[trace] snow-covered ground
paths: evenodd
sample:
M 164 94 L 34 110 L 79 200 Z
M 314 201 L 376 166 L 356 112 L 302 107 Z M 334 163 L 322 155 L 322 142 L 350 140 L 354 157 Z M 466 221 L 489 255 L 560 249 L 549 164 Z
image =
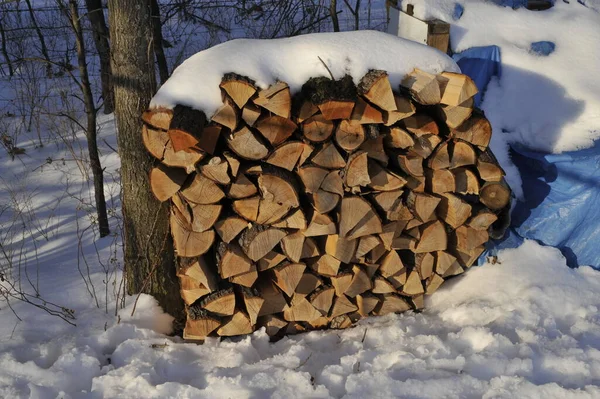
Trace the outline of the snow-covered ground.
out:
M 37 148 L 33 140 L 17 143 L 27 151 L 12 161 L 3 154 L 0 158 L 0 281 L 20 281 L 16 289 L 30 293 L 29 301 L 60 314 L 75 326 L 24 301 L 0 299 L 0 398 L 274 398 L 342 397 L 349 398 L 599 398 L 600 394 L 600 272 L 587 267 L 569 269 L 559 251 L 528 240 L 519 248 L 500 251 L 496 264 L 486 264 L 448 282 L 426 301 L 425 312 L 371 318 L 346 331 L 310 332 L 271 343 L 263 330 L 238 339 L 209 339 L 201 346 L 168 336 L 171 320 L 150 296 L 124 297 L 122 288 L 118 167 L 113 117 L 101 117 L 99 135 L 113 235 L 100 239 L 95 235 L 92 187 L 87 182 L 85 162 L 77 162 L 85 148 L 83 133 Z M 452 31 L 452 45 L 458 50 L 473 45 L 500 44 L 506 66 L 502 80 L 493 83 L 483 105 L 495 128 L 496 151 L 510 141 L 543 146 L 556 150 L 586 146 L 598 135 L 600 94 L 597 77 L 600 15 L 572 0 L 570 5 L 558 2 L 555 10 L 546 14 L 502 9 L 487 2 L 463 0 L 465 12 Z M 453 1 L 429 0 L 425 10 L 421 1 L 414 0 L 415 10 L 445 19 L 451 18 Z M 527 53 L 529 41 L 550 40 L 557 42 L 557 51 L 544 59 Z M 539 132 L 553 135 L 554 141 L 536 136 Z M 529 101 L 534 94 L 546 102 Z M 518 180 L 512 180 L 514 190 L 519 190 Z

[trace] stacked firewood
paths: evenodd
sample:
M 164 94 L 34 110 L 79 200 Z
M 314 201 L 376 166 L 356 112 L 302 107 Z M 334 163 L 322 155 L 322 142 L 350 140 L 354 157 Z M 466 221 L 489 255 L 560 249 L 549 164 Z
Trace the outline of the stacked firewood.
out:
M 250 333 L 263 326 L 269 335 L 281 335 L 319 328 L 345 328 L 362 317 L 423 308 L 423 295 L 433 293 L 447 278 L 465 272 L 482 253 L 491 231 L 509 205 L 511 193 L 503 178 L 504 173 L 489 149 L 491 126 L 482 113 L 472 107 L 477 88 L 466 75 L 445 72 L 436 76 L 416 69 L 394 91 L 384 70 L 371 70 L 355 85 L 350 75 L 338 80 L 313 77 L 293 97 L 285 81 L 261 90 L 247 77 L 226 73 L 221 84 L 223 104 L 208 121 L 204 113 L 185 106 L 152 109 L 144 113 L 143 139 L 148 151 L 160 161 L 150 174 L 151 187 L 157 199 L 171 203 L 171 228 L 178 261 L 181 294 L 187 306 L 186 339 L 202 339 L 209 335 L 230 336 Z

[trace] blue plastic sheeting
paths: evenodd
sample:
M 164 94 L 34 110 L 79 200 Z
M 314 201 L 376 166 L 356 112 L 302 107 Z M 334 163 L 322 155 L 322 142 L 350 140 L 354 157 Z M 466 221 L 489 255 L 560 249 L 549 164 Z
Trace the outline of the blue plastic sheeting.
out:
M 453 12 L 453 18 L 455 21 L 460 19 L 462 16 L 464 12 L 464 7 L 459 3 L 455 3 L 454 9 Z
M 513 147 L 512 159 L 519 170 L 523 181 L 524 201 L 517 201 L 512 213 L 512 221 L 511 228 L 504 240 L 490 243 L 488 248 L 491 255 L 498 249 L 518 246 L 522 238 L 533 239 L 545 245 L 557 247 L 564 255 L 570 268 L 585 264 L 600 270 L 600 141 L 597 141 L 593 148 L 559 154 L 546 154 Z
M 453 59 L 458 65 L 463 73 L 469 76 L 473 79 L 479 90 L 479 92 L 474 99 L 476 107 L 480 105 L 483 94 L 490 80 L 494 76 L 501 77 L 501 59 L 500 48 L 497 46 L 485 46 L 481 47 L 474 47 L 453 55 Z
M 539 41 L 537 42 L 531 43 L 530 51 L 539 55 L 543 56 L 547 56 L 553 52 L 554 52 L 556 46 L 555 43 L 548 41 Z
M 528 0 L 491 0 L 498 5 L 506 7 L 510 7 L 514 9 L 515 9 L 527 6 Z

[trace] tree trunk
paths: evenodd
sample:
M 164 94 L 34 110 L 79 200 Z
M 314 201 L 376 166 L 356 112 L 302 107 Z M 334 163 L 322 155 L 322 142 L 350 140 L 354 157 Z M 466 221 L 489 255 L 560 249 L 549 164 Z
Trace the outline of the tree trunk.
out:
M 7 42 L 5 33 L 4 28 L 1 21 L 0 22 L 0 30 L 1 46 L 1 50 L 7 64 L 9 72 L 9 76 L 13 76 L 14 75 L 14 71 L 11 60 L 10 59 L 8 53 L 7 46 Z
M 52 69 L 52 65 L 50 61 L 44 37 L 37 23 L 30 0 L 25 0 L 33 26 L 40 41 L 41 48 L 41 52 L 43 56 L 47 62 L 46 71 L 48 77 L 52 77 L 53 74 Z
M 123 191 L 124 242 L 125 246 L 124 256 L 127 285 L 129 294 L 143 292 L 153 295 L 165 311 L 179 319 L 183 316 L 183 304 L 179 291 L 173 254 L 173 245 L 169 230 L 168 205 L 159 203 L 154 197 L 149 186 L 148 175 L 153 165 L 154 161 L 144 147 L 141 139 L 142 123 L 140 116 L 147 108 L 156 86 L 155 81 L 152 54 L 148 52 L 149 44 L 152 37 L 150 8 L 147 0 L 109 0 L 109 21 L 112 50 L 112 59 L 113 80 L 115 88 L 115 111 L 118 130 L 118 143 L 121 160 L 121 175 Z
M 70 17 L 77 44 L 78 63 L 80 76 L 80 85 L 84 99 L 85 110 L 87 117 L 86 135 L 91 168 L 93 175 L 96 205 L 100 237 L 105 237 L 110 233 L 107 214 L 103 182 L 103 172 L 98 153 L 97 142 L 96 119 L 96 111 L 90 83 L 88 75 L 85 48 L 83 33 L 79 17 L 78 10 L 77 0 L 69 0 Z
M 338 18 L 337 13 L 337 1 L 335 0 L 330 0 L 330 10 L 329 10 L 333 25 L 334 31 L 335 32 L 339 32 L 340 30 Z
M 161 21 L 159 4 L 157 0 L 150 0 L 152 24 L 153 36 L 153 46 L 157 64 L 158 66 L 160 81 L 161 85 L 165 83 L 169 76 L 168 66 L 163 47 L 163 41 Z
M 110 48 L 108 40 L 109 33 L 105 20 L 101 0 L 86 0 L 87 14 L 89 20 L 92 28 L 94 43 L 99 56 L 100 62 L 101 83 L 102 89 L 102 96 L 104 100 L 104 114 L 111 114 L 114 110 L 114 96 L 112 78 L 112 74 L 110 62 Z

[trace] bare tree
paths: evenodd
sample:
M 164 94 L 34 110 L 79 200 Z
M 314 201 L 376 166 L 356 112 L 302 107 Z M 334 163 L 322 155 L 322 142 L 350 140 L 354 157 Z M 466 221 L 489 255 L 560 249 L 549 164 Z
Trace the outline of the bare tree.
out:
M 147 0 L 109 0 L 109 16 L 110 38 L 112 49 L 112 66 L 115 94 L 115 113 L 118 130 L 117 137 L 121 162 L 122 201 L 124 234 L 124 265 L 129 294 L 144 292 L 153 295 L 165 311 L 178 318 L 182 316 L 183 303 L 180 296 L 173 255 L 173 246 L 169 228 L 168 208 L 153 197 L 149 184 L 148 174 L 153 165 L 154 161 L 143 146 L 140 136 L 142 127 L 140 117 L 141 113 L 147 108 L 156 86 L 154 72 L 153 54 L 150 45 L 152 39 L 151 10 Z
M 157 0 L 150 0 L 152 19 L 153 40 L 152 41 L 160 78 L 160 83 L 162 84 L 169 78 L 169 70 L 163 47 L 162 25 L 161 23 L 160 8 Z
M 350 11 L 353 15 L 355 20 L 355 25 L 354 29 L 359 31 L 359 24 L 360 20 L 359 17 L 359 13 L 361 2 L 361 0 L 356 0 L 355 5 L 353 8 L 352 6 L 348 0 L 344 0 L 344 2 Z
M 110 48 L 108 39 L 109 33 L 106 24 L 101 0 L 86 0 L 87 16 L 91 26 L 94 42 L 100 62 L 101 83 L 102 91 L 102 97 L 104 101 L 103 108 L 105 114 L 113 113 L 114 109 L 114 97 L 112 79 L 112 74 L 110 62 Z
M 1 50 L 9 71 L 9 76 L 13 77 L 14 73 L 14 69 L 10 58 L 8 53 L 6 36 L 2 19 L 0 19 L 0 28 Z
M 334 31 L 334 32 L 338 32 L 340 31 L 339 22 L 337 14 L 337 1 L 335 0 L 330 0 L 330 8 L 329 10 L 333 25 Z
M 104 184 L 103 171 L 99 157 L 97 143 L 96 107 L 88 74 L 84 36 L 79 16 L 77 0 L 69 0 L 69 7 L 68 11 L 61 1 L 57 2 L 64 12 L 70 19 L 71 26 L 74 34 L 77 47 L 77 55 L 80 79 L 77 83 L 81 89 L 87 120 L 87 124 L 85 130 L 91 169 L 92 170 L 95 194 L 95 200 L 99 231 L 100 237 L 105 237 L 110 233 L 104 191 Z
M 41 52 L 47 63 L 46 69 L 48 77 L 52 77 L 52 64 L 48 52 L 45 39 L 37 22 L 30 0 L 25 0 L 30 15 L 31 21 L 38 37 L 40 44 L 41 48 Z

